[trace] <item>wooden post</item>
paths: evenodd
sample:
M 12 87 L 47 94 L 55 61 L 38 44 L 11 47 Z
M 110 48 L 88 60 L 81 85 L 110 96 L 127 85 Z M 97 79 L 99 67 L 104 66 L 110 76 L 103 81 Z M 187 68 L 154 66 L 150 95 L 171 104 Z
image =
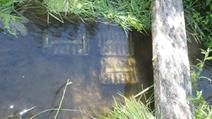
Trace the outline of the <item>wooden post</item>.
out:
M 185 29 L 184 14 L 182 0 L 154 0 L 153 9 L 152 38 L 153 36 L 153 57 L 154 79 L 154 86 L 155 104 L 157 112 L 161 115 L 162 119 L 192 119 L 193 117 L 192 112 L 192 108 L 189 97 L 190 98 L 192 94 L 191 85 L 189 64 L 187 48 L 186 32 Z

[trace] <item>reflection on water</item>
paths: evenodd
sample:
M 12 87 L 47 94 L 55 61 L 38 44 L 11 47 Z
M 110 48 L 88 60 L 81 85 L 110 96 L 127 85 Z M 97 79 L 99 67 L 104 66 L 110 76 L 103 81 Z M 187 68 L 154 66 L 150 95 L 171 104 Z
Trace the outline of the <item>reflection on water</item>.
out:
M 211 66 L 212 62 L 210 61 L 208 62 L 206 62 L 206 63 L 201 74 L 201 77 L 206 77 L 209 79 L 204 78 L 200 78 L 200 80 L 198 82 L 198 87 L 202 92 L 203 96 L 210 105 L 212 105 L 212 64 Z M 191 42 L 193 43 L 188 43 L 189 52 L 190 64 L 192 65 L 196 65 L 199 61 L 196 59 L 203 59 L 203 55 L 201 53 L 201 44 L 200 44 L 196 42 Z
M 200 88 L 202 92 L 204 97 L 209 104 L 212 105 L 212 65 L 206 65 L 201 75 L 202 76 L 209 78 L 207 79 L 203 78 L 198 82 L 199 86 L 199 88 Z
M 113 97 L 118 97 L 117 92 L 127 96 L 134 94 L 141 90 L 141 85 L 146 87 L 152 84 L 151 48 L 151 41 L 146 37 L 134 32 L 130 33 L 126 33 L 123 29 L 115 25 L 110 25 L 99 23 L 91 24 L 78 23 L 74 24 L 69 24 L 71 23 L 56 25 L 45 29 L 41 29 L 32 24 L 28 25 L 29 30 L 27 35 L 23 37 L 13 38 L 0 32 L 0 88 L 0 119 L 12 114 L 17 116 L 24 109 L 34 108 L 24 115 L 25 117 L 30 116 L 46 109 L 57 107 L 62 95 L 64 85 L 67 79 L 71 79 L 72 85 L 68 89 L 64 101 L 63 108 L 72 109 L 79 109 L 83 112 L 71 112 L 61 111 L 59 119 L 82 118 L 82 113 L 87 119 L 93 114 L 107 112 L 113 103 Z M 38 117 L 44 119 L 51 118 L 54 116 L 55 112 L 47 112 Z

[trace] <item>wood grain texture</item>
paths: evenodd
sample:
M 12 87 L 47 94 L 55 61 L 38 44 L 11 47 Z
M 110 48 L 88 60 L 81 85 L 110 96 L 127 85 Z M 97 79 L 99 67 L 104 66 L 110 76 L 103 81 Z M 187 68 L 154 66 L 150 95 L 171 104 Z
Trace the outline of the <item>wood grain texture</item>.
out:
M 192 106 L 189 99 L 192 94 L 191 90 L 191 85 L 189 64 L 187 46 L 186 34 L 185 27 L 184 14 L 182 0 L 154 0 L 153 7 L 153 21 L 152 26 L 153 48 L 153 59 L 154 85 L 155 93 L 154 91 L 155 99 L 155 105 L 157 110 L 160 114 L 162 119 L 192 119 L 193 117 Z

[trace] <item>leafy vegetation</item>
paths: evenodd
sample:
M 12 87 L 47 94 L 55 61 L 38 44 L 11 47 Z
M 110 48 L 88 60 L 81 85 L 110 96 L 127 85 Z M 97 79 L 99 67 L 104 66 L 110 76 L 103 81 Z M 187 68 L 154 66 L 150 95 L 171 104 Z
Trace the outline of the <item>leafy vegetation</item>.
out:
M 108 115 L 100 117 L 99 119 L 155 119 L 155 118 L 153 114 L 150 110 L 148 106 L 144 104 L 140 101 L 139 101 L 133 97 L 129 98 L 124 97 L 125 103 L 124 105 L 116 103 L 114 106 L 114 107 L 113 111 L 108 114 Z
M 207 103 L 202 95 L 202 92 L 200 91 L 196 91 L 196 95 L 197 96 L 193 97 L 192 101 L 195 107 L 195 118 L 198 119 L 211 119 L 212 117 L 212 106 Z
M 212 26 L 212 1 L 210 0 L 203 0 L 205 1 L 199 0 L 184 0 L 185 15 L 187 27 L 187 34 L 189 37 L 189 39 L 193 39 L 197 41 L 198 42 L 202 42 L 205 47 L 208 48 L 212 48 L 212 36 L 211 32 Z
M 113 111 L 105 115 L 98 117 L 98 119 L 156 119 L 156 118 L 153 113 L 153 112 L 150 107 L 150 105 L 152 102 L 152 101 L 151 97 L 147 98 L 146 99 L 145 93 L 151 89 L 153 87 L 148 87 L 150 88 L 147 88 L 135 96 L 129 97 L 131 98 L 127 98 L 123 96 L 122 96 L 124 100 L 124 104 L 119 103 L 121 102 L 116 102 L 116 100 L 115 99 L 115 103 L 113 107 Z M 143 101 L 140 100 L 143 99 Z
M 69 18 L 75 16 L 79 17 L 83 20 L 91 20 L 103 22 L 107 21 L 114 22 L 120 25 L 126 29 L 135 29 L 139 31 L 143 31 L 147 30 L 147 31 L 151 29 L 151 0 L 79 0 L 19 0 L 0 0 L 0 18 L 3 23 L 3 27 L 7 29 L 11 33 L 15 34 L 16 31 L 21 31 L 19 27 L 24 28 L 21 22 L 23 22 L 23 17 L 21 13 L 21 9 L 26 9 L 29 7 L 26 5 L 33 3 L 39 3 L 40 6 L 46 9 L 45 13 L 47 13 L 47 19 L 48 23 L 51 22 L 51 17 L 61 22 L 64 22 L 64 18 Z M 198 0 L 184 0 L 185 15 L 187 27 L 187 32 L 189 40 L 195 40 L 198 42 L 202 42 L 206 48 L 208 47 L 212 48 L 212 34 L 209 32 L 212 28 L 212 14 L 211 16 L 212 8 L 212 4 L 211 0 L 204 0 L 206 1 Z M 18 24 L 14 30 L 13 26 L 17 24 Z M 11 25 L 12 21 L 16 22 Z
M 15 6 L 21 6 L 21 4 L 25 1 L 23 0 L 1 0 L 0 3 L 0 27 L 4 28 L 2 29 L 6 29 L 8 30 L 10 34 L 16 35 L 17 32 L 18 34 L 18 32 L 23 35 L 25 35 L 27 32 L 26 27 L 25 29 L 24 23 L 27 23 L 28 21 L 27 19 L 18 12 L 16 11 Z
M 148 0 L 96 0 L 79 0 L 81 1 L 75 0 L 56 0 L 58 1 L 50 0 L 44 0 L 44 4 L 45 4 L 48 11 L 49 15 L 57 19 L 62 22 L 63 22 L 63 18 L 64 14 L 66 16 L 70 14 L 76 15 L 81 18 L 84 19 L 92 19 L 96 21 L 100 21 L 102 22 L 109 21 L 114 22 L 119 24 L 125 28 L 129 28 L 132 27 L 139 31 L 149 28 L 150 28 L 150 3 L 152 3 Z
M 148 100 L 146 105 L 144 105 L 141 101 L 136 99 L 135 97 L 129 98 L 124 97 L 125 101 L 125 104 L 115 103 L 113 111 L 111 111 L 108 115 L 100 117 L 99 119 L 142 119 L 154 119 L 160 117 L 160 115 L 155 114 L 155 116 L 151 110 L 150 112 L 149 104 L 152 102 Z M 192 98 L 192 101 L 195 107 L 195 115 L 194 115 L 196 119 L 211 119 L 212 117 L 212 106 L 207 103 L 202 95 L 202 92 L 198 90 L 197 83 L 199 79 L 203 78 L 208 79 L 199 75 L 201 74 L 201 73 L 206 62 L 207 61 L 212 60 L 212 57 L 210 56 L 209 55 L 212 50 L 211 48 L 206 49 L 208 50 L 202 50 L 202 52 L 201 52 L 204 56 L 203 60 L 199 60 L 198 58 L 199 63 L 197 63 L 194 67 L 193 65 L 193 69 L 191 73 L 193 90 L 197 92 L 196 93 Z M 140 93 L 141 97 L 143 94 L 144 93 Z
M 151 2 L 148 0 L 115 0 L 79 0 L 81 1 L 75 0 L 43 0 L 42 3 L 42 7 L 45 7 L 48 17 L 47 21 L 50 22 L 50 17 L 52 17 L 56 19 L 61 22 L 64 22 L 64 18 L 68 16 L 72 16 L 74 15 L 81 18 L 82 20 L 86 20 L 86 19 L 98 21 L 103 22 L 109 21 L 117 23 L 124 27 L 125 29 L 134 28 L 139 31 L 145 30 L 146 29 L 150 29 L 150 6 Z M 22 17 L 18 16 L 16 15 L 21 13 L 16 11 L 15 7 L 18 6 L 22 6 L 19 4 L 30 4 L 33 0 L 28 1 L 22 0 L 13 0 L 15 1 L 7 0 L 2 0 L 1 3 L 1 8 L 0 12 L 1 12 L 0 18 L 2 19 L 5 29 L 6 28 L 11 31 L 10 27 L 11 28 L 9 23 L 12 21 L 16 21 Z M 19 8 L 19 10 L 22 9 L 26 9 L 25 7 Z M 13 14 L 13 12 L 16 13 L 16 14 Z M 6 9 L 7 11 L 3 10 Z
M 143 31 L 147 30 L 147 31 L 151 29 L 151 0 L 79 0 L 20 0 L 0 0 L 0 18 L 2 23 L 0 23 L 0 27 L 4 27 L 4 29 L 7 29 L 10 33 L 14 34 L 18 31 L 20 32 L 26 30 L 19 30 L 25 28 L 22 24 L 26 22 L 20 11 L 22 9 L 26 9 L 29 7 L 26 5 L 33 3 L 39 3 L 40 6 L 46 9 L 45 13 L 47 13 L 47 21 L 51 23 L 51 17 L 61 22 L 64 22 L 64 18 L 68 18 L 71 17 L 76 16 L 84 20 L 93 20 L 103 22 L 107 21 L 114 22 L 120 25 L 126 29 L 135 29 L 139 31 Z M 211 16 L 212 8 L 212 4 L 211 0 L 204 0 L 206 1 L 198 0 L 184 0 L 185 16 L 186 20 L 187 28 L 188 39 L 192 40 L 196 40 L 198 42 L 202 42 L 206 48 L 208 47 L 212 48 L 212 34 L 209 32 L 212 28 L 212 14 Z
M 210 48 L 206 49 L 208 50 L 202 50 L 202 52 L 201 52 L 204 56 L 203 60 L 199 60 L 198 58 L 199 63 L 198 63 L 194 66 L 193 66 L 191 74 L 193 90 L 197 92 L 196 93 L 194 97 L 193 96 L 192 101 L 195 107 L 195 118 L 198 119 L 211 119 L 212 117 L 212 105 L 210 105 L 207 103 L 202 95 L 202 92 L 198 90 L 197 84 L 200 79 L 205 79 L 205 80 L 209 79 L 206 77 L 202 77 L 201 74 L 201 73 L 206 62 L 212 60 L 212 57 L 208 55 L 212 52 L 212 49 Z
M 198 90 L 197 84 L 198 80 L 203 78 L 206 79 L 208 78 L 200 76 L 200 73 L 201 75 L 203 69 L 206 62 L 212 60 L 212 57 L 210 56 L 209 56 L 212 51 L 212 49 L 210 48 L 206 49 L 208 50 L 201 50 L 201 54 L 205 55 L 204 56 L 203 60 L 198 59 L 197 58 L 198 62 L 197 64 L 192 66 L 192 70 L 191 74 L 192 84 L 194 90 Z

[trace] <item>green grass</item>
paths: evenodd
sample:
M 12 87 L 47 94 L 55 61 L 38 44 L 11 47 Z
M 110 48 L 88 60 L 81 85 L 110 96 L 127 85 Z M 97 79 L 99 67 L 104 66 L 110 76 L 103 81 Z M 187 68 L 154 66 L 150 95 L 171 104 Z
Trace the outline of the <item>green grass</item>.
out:
M 88 19 L 102 22 L 109 21 L 117 23 L 124 27 L 126 29 L 133 28 L 139 31 L 141 31 L 145 29 L 150 29 L 150 6 L 151 2 L 148 0 L 96 0 L 58 0 L 54 2 L 51 2 L 55 0 L 44 0 L 44 4 L 45 4 L 48 11 L 49 15 L 58 20 L 62 22 L 63 22 L 63 16 L 71 15 L 75 15 L 81 18 L 82 19 Z
M 212 1 L 210 0 L 203 0 L 205 1 L 199 0 L 184 0 L 185 17 L 187 26 L 186 27 L 188 37 L 190 40 L 194 40 L 203 44 L 205 48 L 212 48 L 212 35 L 211 31 L 212 27 Z
M 15 1 L 9 0 L 1 0 L 0 3 L 0 24 L 2 24 L 3 29 L 7 29 L 9 32 L 10 33 L 14 35 L 19 32 L 20 33 L 23 35 L 25 35 L 27 32 L 26 27 L 25 29 L 24 23 L 28 22 L 28 21 L 25 17 L 20 15 L 15 9 L 15 4 L 18 5 L 23 3 L 25 1 L 23 0 L 13 0 Z
M 23 25 L 20 25 L 21 19 L 23 17 L 20 11 L 23 9 L 27 10 L 28 6 L 26 5 L 33 3 L 37 3 L 33 1 L 36 1 L 42 7 L 46 9 L 45 13 L 47 13 L 47 19 L 48 23 L 52 21 L 52 17 L 53 18 L 63 23 L 65 18 L 68 19 L 74 16 L 81 18 L 83 20 L 92 20 L 101 22 L 105 22 L 105 21 L 119 24 L 126 29 L 135 29 L 142 32 L 145 31 L 150 31 L 151 27 L 151 0 L 43 0 L 41 4 L 40 3 L 41 0 L 0 0 L 0 18 L 2 22 L 3 20 L 4 29 L 7 29 L 10 33 L 14 34 L 18 31 L 25 31 L 23 30 L 17 30 L 20 28 L 14 28 L 10 25 L 12 21 L 15 24 L 20 24 L 17 26 L 24 28 Z M 202 0 L 184 0 L 185 17 L 186 21 L 187 36 L 190 41 L 194 40 L 203 44 L 207 49 L 207 47 L 212 48 L 212 36 L 211 32 L 212 26 L 212 14 L 211 16 L 212 8 L 212 0 L 206 0 L 202 2 Z
M 147 29 L 150 29 L 150 18 L 151 14 L 150 10 L 151 2 L 148 0 L 79 0 L 43 0 L 41 7 L 45 7 L 48 16 L 47 19 L 48 23 L 51 22 L 51 18 L 53 18 L 63 23 L 65 18 L 69 17 L 76 16 L 82 19 L 83 20 L 92 20 L 100 22 L 109 22 L 116 23 L 122 26 L 123 28 L 128 29 L 135 29 L 139 31 L 143 31 Z M 10 24 L 11 21 L 21 21 L 16 19 L 21 19 L 20 14 L 21 9 L 27 9 L 28 6 L 25 4 L 29 4 L 33 1 L 32 0 L 26 1 L 28 0 L 17 0 L 13 1 L 9 0 L 2 0 L 1 3 L 0 14 L 1 12 L 0 17 L 3 22 L 5 28 L 14 34 L 16 30 L 10 29 L 12 28 Z M 2 9 L 7 9 L 7 11 L 6 12 Z M 17 6 L 19 6 L 18 9 L 20 10 L 17 10 Z M 14 13 L 16 14 L 11 14 Z
M 192 69 L 193 69 L 191 73 L 192 83 L 193 90 L 197 92 L 196 93 L 194 97 L 193 96 L 192 101 L 195 107 L 195 118 L 198 119 L 211 119 L 212 117 L 212 105 L 210 105 L 207 103 L 202 95 L 202 91 L 199 91 L 197 84 L 200 79 L 203 80 L 208 80 L 208 78 L 206 77 L 201 76 L 201 72 L 203 71 L 204 66 L 206 62 L 212 60 L 212 57 L 209 55 L 212 51 L 211 47 L 206 50 L 202 50 L 202 52 L 201 52 L 204 56 L 205 57 L 201 60 L 198 59 L 199 63 L 195 64 Z
M 196 65 L 192 65 L 191 69 L 192 69 L 191 73 L 192 85 L 194 90 L 198 90 L 197 84 L 199 79 L 203 79 L 201 78 L 208 79 L 205 77 L 200 76 L 201 72 L 202 72 L 206 62 L 212 60 L 212 56 L 209 56 L 212 51 L 212 49 L 210 48 L 209 48 L 206 50 L 201 49 L 201 54 L 203 55 L 203 59 L 202 60 L 198 59 L 197 58 L 198 62 Z
M 195 118 L 198 119 L 212 119 L 212 105 L 210 105 L 207 103 L 202 95 L 202 92 L 200 91 L 196 91 L 196 95 L 197 96 L 193 97 L 192 101 L 195 107 Z
M 149 96 L 147 99 L 146 94 L 153 86 L 150 87 L 145 89 L 139 93 L 135 96 L 127 97 L 120 95 L 123 97 L 124 101 L 124 103 L 117 102 L 115 99 L 115 104 L 113 106 L 113 110 L 107 114 L 100 116 L 96 119 L 156 119 L 156 118 L 153 113 L 152 109 L 150 108 L 150 104 L 151 104 L 153 100 Z M 142 98 L 142 102 L 141 100 Z
M 149 90 L 145 90 L 133 97 L 128 98 L 124 97 L 124 104 L 120 103 L 121 102 L 116 102 L 114 106 L 112 111 L 109 114 L 101 116 L 101 117 L 97 119 L 155 119 L 159 117 L 161 115 L 153 114 L 154 112 L 150 110 L 149 105 L 152 102 L 149 100 L 145 101 L 145 104 L 138 99 L 135 98 L 139 96 L 144 96 L 144 93 L 145 92 Z M 193 103 L 195 108 L 194 110 L 195 114 L 194 115 L 196 119 L 212 119 L 212 106 L 207 103 L 202 95 L 202 92 L 198 90 L 197 84 L 199 79 L 203 78 L 205 78 L 200 76 L 200 75 L 206 62 L 212 60 L 212 57 L 210 56 L 209 55 L 212 50 L 211 48 L 206 49 L 208 50 L 202 50 L 202 52 L 201 52 L 204 56 L 203 60 L 197 60 L 200 62 L 194 66 L 193 67 L 193 71 L 191 72 L 192 84 L 193 87 L 196 92 L 195 96 L 193 96 L 191 100 L 192 100 Z
M 125 102 L 126 103 L 122 104 L 116 102 L 113 108 L 113 112 L 112 110 L 109 114 L 99 117 L 98 119 L 155 119 L 155 118 L 152 112 L 151 112 L 149 107 L 142 102 L 133 97 L 129 98 L 123 97 L 125 101 Z

